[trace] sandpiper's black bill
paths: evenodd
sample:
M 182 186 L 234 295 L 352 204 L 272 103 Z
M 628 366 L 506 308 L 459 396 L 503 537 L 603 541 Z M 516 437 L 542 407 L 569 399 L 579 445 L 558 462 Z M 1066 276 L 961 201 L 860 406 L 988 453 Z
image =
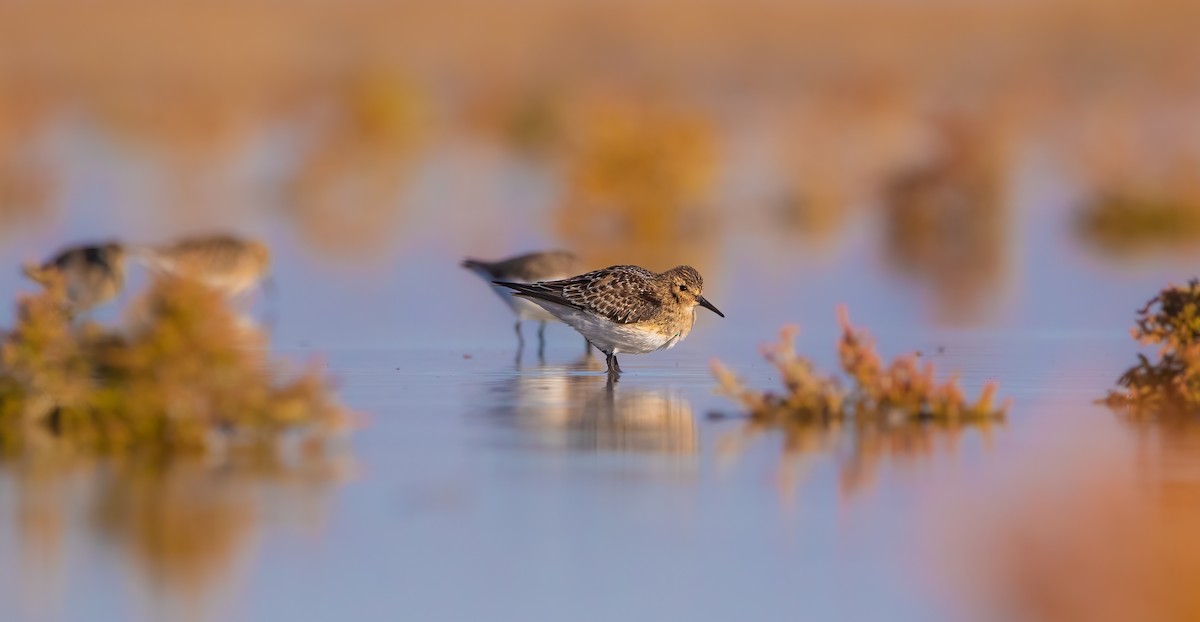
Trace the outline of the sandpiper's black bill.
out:
M 702 306 L 712 311 L 724 319 L 725 315 L 713 305 L 702 296 L 698 296 L 697 302 Z

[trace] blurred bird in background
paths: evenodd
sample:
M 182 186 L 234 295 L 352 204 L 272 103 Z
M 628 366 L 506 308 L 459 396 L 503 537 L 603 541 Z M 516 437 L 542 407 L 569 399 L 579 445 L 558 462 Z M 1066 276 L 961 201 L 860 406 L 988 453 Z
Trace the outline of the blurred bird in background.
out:
M 126 248 L 116 241 L 95 245 L 82 245 L 68 247 L 40 265 L 29 263 L 22 266 L 25 276 L 44 287 L 53 287 L 56 281 L 60 281 L 65 290 L 67 311 L 73 316 L 84 313 L 115 298 L 124 287 Z
M 270 250 L 260 241 L 227 234 L 217 234 L 184 238 L 168 245 L 140 247 L 136 249 L 136 256 L 151 269 L 165 275 L 197 281 L 228 297 L 233 297 L 261 284 L 269 286 Z
M 494 280 L 518 283 L 530 283 L 563 279 L 579 273 L 579 262 L 574 254 L 564 251 L 544 251 L 525 254 L 491 262 L 467 258 L 460 265 L 475 273 L 485 280 L 509 307 L 517 317 L 514 327 L 519 342 L 518 357 L 525 344 L 521 330 L 521 322 L 527 320 L 539 321 L 539 356 L 544 355 L 545 341 L 544 334 L 546 323 L 559 320 L 534 302 L 514 296 L 508 288 L 492 284 Z M 585 353 L 591 347 L 585 341 Z

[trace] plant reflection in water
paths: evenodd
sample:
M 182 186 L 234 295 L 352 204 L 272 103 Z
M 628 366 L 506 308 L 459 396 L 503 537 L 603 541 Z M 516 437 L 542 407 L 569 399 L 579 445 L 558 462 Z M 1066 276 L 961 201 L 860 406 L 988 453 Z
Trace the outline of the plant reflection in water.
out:
M 324 524 L 332 491 L 353 474 L 354 465 L 347 452 L 325 446 L 297 445 L 280 454 L 252 451 L 223 456 L 151 455 L 102 458 L 86 457 L 47 435 L 33 448 L 0 460 L 0 488 L 10 491 L 15 512 L 0 517 L 0 531 L 15 534 L 21 567 L 30 571 L 21 575 L 25 606 L 35 613 L 48 614 L 72 588 L 64 568 L 81 554 L 73 548 L 90 539 L 105 543 L 122 565 L 131 568 L 136 595 L 155 615 L 176 612 L 167 618 L 217 606 L 240 587 L 238 579 L 252 562 L 261 533 L 289 526 L 306 533 L 320 532 Z M 214 618 L 215 611 L 203 611 L 196 619 Z

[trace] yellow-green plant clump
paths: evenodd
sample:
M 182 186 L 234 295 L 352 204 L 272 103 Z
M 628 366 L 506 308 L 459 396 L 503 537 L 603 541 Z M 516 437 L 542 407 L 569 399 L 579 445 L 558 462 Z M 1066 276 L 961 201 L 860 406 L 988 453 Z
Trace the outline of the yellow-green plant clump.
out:
M 1103 194 L 1083 208 L 1077 219 L 1077 230 L 1083 239 L 1101 250 L 1117 254 L 1132 254 L 1166 248 L 1175 249 L 1186 246 L 1195 246 L 1200 240 L 1200 202 L 1186 192 L 1168 193 L 1143 193 L 1116 191 Z
M 783 382 L 783 392 L 760 391 L 746 387 L 735 374 L 715 360 L 712 365 L 719 384 L 718 391 L 738 402 L 756 422 L 779 426 L 845 421 L 907 424 L 921 422 L 985 424 L 1003 420 L 1007 404 L 995 405 L 996 384 L 988 383 L 974 403 L 966 398 L 954 378 L 938 383 L 932 363 L 920 364 L 916 355 L 901 356 L 885 366 L 866 332 L 852 326 L 845 310 L 841 309 L 838 316 L 843 329 L 838 349 L 842 369 L 850 381 L 846 387 L 837 377 L 822 374 L 806 359 L 795 353 L 793 342 L 797 329 L 788 326 L 782 331 L 780 343 L 763 347 L 763 356 L 775 366 Z
M 181 280 L 165 280 L 154 283 L 134 304 L 124 325 L 117 327 L 73 323 L 60 303 L 62 287 L 53 285 L 45 292 L 19 300 L 16 325 L 0 342 L 0 448 L 17 449 L 35 435 L 50 434 L 84 451 L 148 450 L 201 451 L 220 445 L 271 445 L 287 430 L 302 428 L 311 431 L 333 430 L 344 418 L 315 369 L 280 383 L 260 332 L 245 325 L 220 296 L 198 284 Z
M 1124 373 L 1117 382 L 1124 390 L 1111 392 L 1105 401 L 1111 406 L 1128 407 L 1132 414 L 1196 412 L 1200 407 L 1200 280 L 1193 279 L 1184 287 L 1172 286 L 1163 290 L 1138 311 L 1139 316 L 1131 332 L 1133 337 L 1144 345 L 1156 346 L 1155 361 L 1139 353 L 1139 362 Z

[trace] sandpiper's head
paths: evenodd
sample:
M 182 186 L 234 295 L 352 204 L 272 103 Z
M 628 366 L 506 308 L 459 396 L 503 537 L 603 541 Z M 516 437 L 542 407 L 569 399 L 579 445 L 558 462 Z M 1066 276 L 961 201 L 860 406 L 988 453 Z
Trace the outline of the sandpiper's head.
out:
M 113 241 L 90 245 L 73 247 L 63 252 L 52 261 L 59 269 L 82 270 L 97 268 L 116 271 L 123 271 L 127 250 L 123 244 Z
M 691 266 L 683 265 L 671 269 L 664 273 L 671 292 L 679 301 L 692 307 L 699 305 L 704 307 L 723 317 L 725 315 L 703 297 L 703 277 Z

